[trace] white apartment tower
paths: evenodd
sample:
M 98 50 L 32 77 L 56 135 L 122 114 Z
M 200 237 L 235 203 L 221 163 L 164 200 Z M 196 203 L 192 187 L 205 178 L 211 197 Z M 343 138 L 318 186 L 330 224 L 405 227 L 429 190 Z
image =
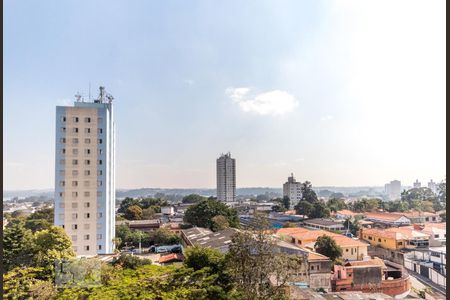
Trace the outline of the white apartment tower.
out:
M 416 181 L 413 183 L 413 187 L 416 188 L 421 188 L 421 184 L 418 180 L 417 178 Z
M 74 106 L 56 106 L 55 189 L 54 221 L 56 226 L 61 226 L 72 240 L 74 250 L 78 256 L 93 256 L 99 254 L 111 254 L 114 250 L 113 239 L 115 235 L 115 127 L 113 113 L 112 96 L 106 93 L 104 87 L 100 87 L 100 94 L 98 98 L 92 101 L 84 102 L 78 94 Z
M 218 158 L 216 162 L 217 182 L 217 198 L 219 201 L 230 202 L 234 202 L 236 199 L 236 166 L 235 159 L 231 158 L 231 154 L 228 152 L 227 154 L 223 154 Z
M 400 199 L 401 195 L 401 182 L 397 180 L 394 180 L 387 184 L 385 184 L 385 192 L 390 200 L 395 200 Z
M 433 182 L 432 178 L 429 183 L 428 181 L 428 188 L 432 190 L 434 194 L 435 193 L 436 195 L 437 191 L 437 186 L 435 182 Z
M 283 197 L 285 196 L 289 197 L 290 201 L 290 208 L 292 208 L 300 201 L 302 196 L 301 187 L 301 182 L 297 182 L 294 177 L 293 173 L 292 172 L 290 178 L 289 176 L 287 182 L 283 184 Z

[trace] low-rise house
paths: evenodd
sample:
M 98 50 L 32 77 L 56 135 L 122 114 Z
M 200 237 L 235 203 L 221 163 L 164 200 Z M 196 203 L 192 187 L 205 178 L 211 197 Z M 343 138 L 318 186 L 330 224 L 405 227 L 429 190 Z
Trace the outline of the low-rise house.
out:
M 172 206 L 164 206 L 162 207 L 161 208 L 161 213 L 164 215 L 174 215 L 175 211 L 174 212 L 174 207 Z
M 422 233 L 411 228 L 405 227 L 398 227 L 400 228 L 376 229 L 361 229 L 360 232 L 359 238 L 369 242 L 372 246 L 376 246 L 391 250 L 412 249 L 421 248 L 425 248 L 429 246 L 429 235 Z
M 310 219 L 303 221 L 304 226 L 308 228 L 317 229 L 319 229 L 331 231 L 337 231 L 342 232 L 346 230 L 342 223 L 333 221 L 329 219 L 318 218 L 316 219 Z
M 116 226 L 118 226 L 124 224 L 128 226 L 131 229 L 139 230 L 147 232 L 153 231 L 160 228 L 161 224 L 160 220 L 158 219 L 153 219 L 151 220 L 126 220 L 116 221 Z
M 323 230 L 311 230 L 304 228 L 285 228 L 279 229 L 276 233 L 282 240 L 289 241 L 300 247 L 304 247 L 309 249 L 314 250 L 314 245 L 318 238 L 324 235 L 332 237 L 336 242 L 343 250 L 343 260 L 360 260 L 367 256 L 368 252 L 367 253 L 369 244 L 368 244 L 357 239 L 353 239 L 340 234 L 335 233 Z
M 419 211 L 415 211 L 411 212 L 406 212 L 402 214 L 409 219 L 411 219 L 410 220 L 412 224 L 417 223 L 427 223 L 429 222 L 438 223 L 442 221 L 441 217 L 436 213 L 425 212 Z
M 184 257 L 182 254 L 178 253 L 173 253 L 165 255 L 159 257 L 159 263 L 162 265 L 167 265 L 184 261 Z
M 406 269 L 401 266 L 388 261 L 384 261 L 378 258 L 368 260 L 349 262 L 344 265 L 336 265 L 335 264 L 331 282 L 333 291 L 351 291 L 374 292 L 379 292 L 398 298 L 402 298 L 409 294 L 411 287 L 410 277 Z
M 402 214 L 397 213 L 381 212 L 368 212 L 364 214 L 366 220 L 385 227 L 410 225 L 412 221 Z
M 429 246 L 432 247 L 437 247 L 441 246 L 446 245 L 446 223 L 428 223 L 424 224 L 415 224 L 409 227 L 413 229 L 423 233 L 429 235 Z
M 335 218 L 337 219 L 344 220 L 349 219 L 353 219 L 358 216 L 363 216 L 363 214 L 361 213 L 354 212 L 350 210 L 340 210 L 335 213 L 334 214 Z

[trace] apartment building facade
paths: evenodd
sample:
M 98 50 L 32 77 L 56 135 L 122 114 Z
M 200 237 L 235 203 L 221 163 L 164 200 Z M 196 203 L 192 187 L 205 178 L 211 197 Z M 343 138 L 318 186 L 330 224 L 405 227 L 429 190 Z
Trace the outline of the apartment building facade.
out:
M 296 204 L 300 201 L 302 197 L 301 186 L 301 182 L 297 182 L 294 177 L 293 173 L 292 172 L 290 177 L 288 177 L 288 181 L 283 184 L 283 195 L 284 197 L 288 197 L 290 200 L 290 209 L 294 208 Z
M 236 198 L 236 163 L 234 158 L 231 158 L 231 154 L 228 152 L 227 154 L 223 154 L 217 159 L 216 163 L 216 167 L 217 177 L 216 176 L 217 184 L 217 200 L 225 202 L 235 202 Z
M 72 240 L 74 250 L 78 256 L 94 256 L 98 254 L 109 254 L 114 252 L 113 239 L 115 235 L 115 128 L 113 112 L 112 98 L 101 86 L 99 98 L 91 102 L 80 101 L 80 96 L 73 106 L 56 106 L 55 177 L 55 213 L 54 224 L 63 228 Z

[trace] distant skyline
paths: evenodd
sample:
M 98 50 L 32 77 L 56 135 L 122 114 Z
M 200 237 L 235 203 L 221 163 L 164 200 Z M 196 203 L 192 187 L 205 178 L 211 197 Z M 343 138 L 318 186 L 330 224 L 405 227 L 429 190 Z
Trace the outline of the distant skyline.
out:
M 446 56 L 445 1 L 181 1 L 56 1 L 22 2 L 6 0 L 4 4 L 4 116 L 4 190 L 35 189 L 50 189 L 54 188 L 55 113 L 57 105 L 73 105 L 77 91 L 87 96 L 90 83 L 92 96 L 97 96 L 99 84 L 113 95 L 117 133 L 116 188 L 160 187 L 165 188 L 214 188 L 216 184 L 216 158 L 229 151 L 236 160 L 236 187 L 281 187 L 291 173 L 300 181 L 310 180 L 314 186 L 382 186 L 395 178 L 408 187 L 417 179 L 425 186 L 431 178 L 438 183 L 445 178 L 446 153 L 445 74 Z

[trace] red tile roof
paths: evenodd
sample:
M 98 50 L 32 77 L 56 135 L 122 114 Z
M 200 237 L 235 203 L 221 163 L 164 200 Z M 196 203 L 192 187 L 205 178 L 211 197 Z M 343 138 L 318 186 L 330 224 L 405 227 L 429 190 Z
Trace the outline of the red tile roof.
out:
M 181 254 L 175 253 L 171 253 L 173 254 L 163 255 L 165 256 L 160 256 L 159 261 L 159 263 L 165 263 L 175 261 L 182 261 L 184 260 L 184 256 Z
M 395 221 L 399 219 L 404 215 L 402 214 L 395 213 L 381 212 L 368 212 L 364 214 L 366 218 L 370 218 L 374 219 L 390 221 Z

